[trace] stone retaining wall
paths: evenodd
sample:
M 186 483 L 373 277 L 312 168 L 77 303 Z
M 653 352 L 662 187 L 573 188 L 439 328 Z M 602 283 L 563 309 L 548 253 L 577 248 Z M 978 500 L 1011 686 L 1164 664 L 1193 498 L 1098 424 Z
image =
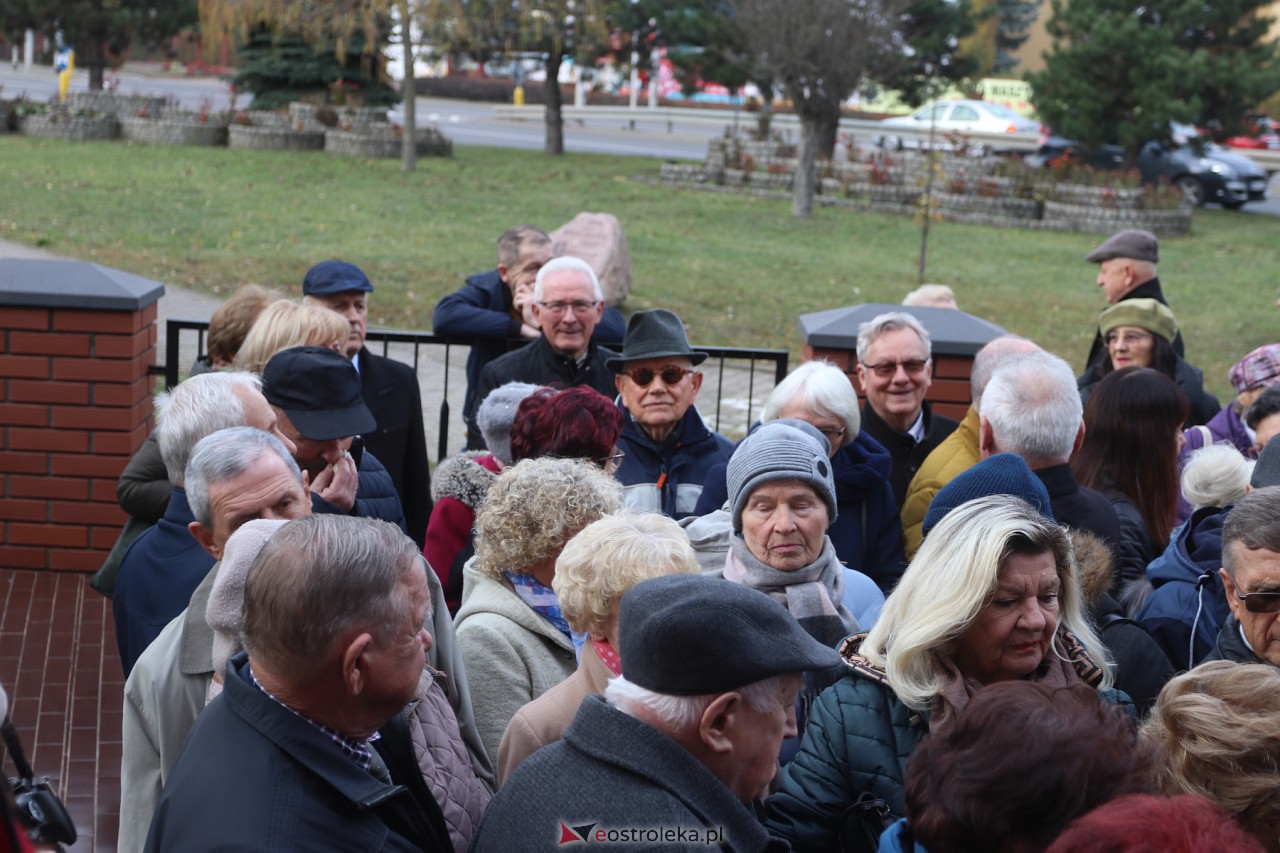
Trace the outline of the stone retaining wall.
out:
M 74 141 L 106 140 L 118 138 L 121 126 L 114 115 L 98 116 L 83 116 L 69 115 L 60 111 L 54 111 L 41 114 L 34 114 L 19 119 L 19 132 L 25 135 L 43 138 L 62 139 Z
M 184 119 L 171 116 L 161 119 L 125 117 L 120 119 L 122 138 L 128 141 L 151 144 L 213 146 L 226 145 L 228 136 L 227 124 L 210 121 L 202 122 L 194 117 Z
M 323 150 L 325 146 L 325 132 L 311 130 L 297 131 L 284 127 L 263 127 L 251 125 L 231 124 L 228 129 L 228 143 L 231 148 L 281 150 Z

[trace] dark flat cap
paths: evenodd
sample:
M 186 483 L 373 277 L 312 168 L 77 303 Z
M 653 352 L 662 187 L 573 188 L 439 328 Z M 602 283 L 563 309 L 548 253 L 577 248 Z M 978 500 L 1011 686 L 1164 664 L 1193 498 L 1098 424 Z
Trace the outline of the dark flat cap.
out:
M 1259 455 L 1251 476 L 1250 485 L 1255 489 L 1263 488 L 1280 485 L 1280 434 L 1269 440 Z
M 723 693 L 781 674 L 830 669 L 841 663 L 837 652 L 812 638 L 782 605 L 764 593 L 724 579 L 700 575 L 670 575 L 643 581 L 624 593 L 620 607 L 618 648 L 624 677 L 630 682 L 659 694 L 684 696 Z
M 268 361 L 263 371 L 263 394 L 269 403 L 282 409 L 301 435 L 313 441 L 326 441 L 371 432 L 376 428 L 376 420 L 363 401 L 359 375 L 351 362 L 334 350 L 322 347 L 295 347 L 280 351 Z
M 1055 520 L 1051 508 L 1049 495 L 1041 480 L 1031 470 L 1023 458 L 1010 452 L 991 456 L 968 469 L 953 479 L 935 495 L 928 509 L 922 525 L 922 535 L 926 535 L 952 510 L 971 500 L 994 495 L 1009 495 L 1023 499 L 1048 519 Z
M 669 310 L 659 308 L 633 314 L 629 321 L 621 355 L 607 360 L 606 367 L 618 373 L 630 362 L 647 359 L 679 357 L 688 359 L 695 367 L 708 357 L 707 353 L 691 350 L 683 323 L 678 316 Z
M 1099 263 L 1114 258 L 1126 258 L 1154 263 L 1158 263 L 1158 238 L 1152 232 L 1139 229 L 1126 229 L 1115 234 L 1100 245 L 1087 255 L 1086 262 Z
M 343 261 L 331 260 L 314 265 L 305 275 L 303 285 L 304 295 L 322 296 L 355 291 L 364 292 L 371 292 L 374 288 L 365 273 L 354 265 Z

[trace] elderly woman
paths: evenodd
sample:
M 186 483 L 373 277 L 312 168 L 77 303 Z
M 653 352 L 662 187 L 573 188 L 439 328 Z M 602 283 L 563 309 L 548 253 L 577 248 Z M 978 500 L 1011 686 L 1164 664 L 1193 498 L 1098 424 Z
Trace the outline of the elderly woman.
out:
M 587 526 L 567 544 L 557 561 L 553 587 L 571 629 L 589 636 L 574 674 L 519 710 L 505 731 L 497 755 L 497 781 L 501 785 L 524 759 L 545 745 L 560 740 L 586 695 L 603 693 L 608 680 L 622 673 L 617 645 L 619 604 L 624 593 L 642 580 L 672 574 L 697 574 L 700 568 L 686 535 L 674 520 L 656 513 L 638 515 L 625 512 L 605 517 Z
M 502 735 L 516 711 L 572 674 L 576 665 L 573 639 L 552 586 L 557 560 L 566 543 L 586 526 L 621 507 L 621 485 L 598 466 L 579 460 L 545 458 L 522 461 L 503 472 L 492 486 L 476 521 L 476 554 L 464 570 L 464 592 L 456 623 L 456 632 L 470 686 L 478 730 L 488 756 L 496 756 Z
M 1107 355 L 1080 377 L 1078 383 L 1082 399 L 1086 402 L 1099 384 L 1111 372 L 1130 366 L 1152 368 L 1173 380 L 1188 398 L 1190 406 L 1183 425 L 1188 428 L 1209 422 L 1221 410 L 1218 401 L 1204 390 L 1202 373 L 1178 356 L 1173 347 L 1173 342 L 1178 333 L 1178 323 L 1171 310 L 1156 299 L 1128 299 L 1115 304 L 1102 311 L 1099 317 L 1099 330 L 1106 347 Z
M 784 418 L 806 421 L 822 433 L 828 443 L 838 513 L 833 513 L 827 533 L 839 559 L 871 577 L 886 592 L 890 591 L 905 567 L 901 524 L 890 481 L 892 465 L 889 453 L 868 434 L 860 432 L 859 403 L 848 376 L 831 363 L 815 359 L 800 366 L 773 389 L 762 412 L 761 424 Z M 710 470 L 695 515 L 705 515 L 721 508 L 727 497 L 723 467 Z
M 1280 381 L 1280 344 L 1266 344 L 1251 351 L 1229 368 L 1228 378 L 1238 396 L 1205 424 L 1186 430 L 1186 442 L 1182 454 L 1182 462 L 1194 451 L 1213 444 L 1228 443 L 1236 447 L 1246 458 L 1255 459 L 1264 443 L 1257 444 L 1252 430 L 1248 429 L 1244 419 L 1251 406 L 1265 390 Z
M 1197 794 L 1208 798 L 1237 819 L 1271 853 L 1280 852 L 1280 670 L 1267 664 L 1240 664 L 1214 660 L 1172 679 L 1161 693 L 1154 713 L 1144 727 L 1144 733 L 1156 741 L 1161 750 L 1161 762 L 1157 769 L 1159 786 L 1165 794 Z
M 796 850 L 832 850 L 843 812 L 865 792 L 884 800 L 895 815 L 903 815 L 906 766 L 912 751 L 927 733 L 944 734 L 976 691 L 999 681 L 1025 679 L 1063 686 L 1078 683 L 1110 688 L 1106 653 L 1083 613 L 1068 533 L 1020 499 L 1002 495 L 971 500 L 947 514 L 930 533 L 870 633 L 846 639 L 840 651 L 850 670 L 813 704 L 799 755 L 783 770 L 779 791 L 770 798 L 768 822 L 773 834 L 788 839 Z

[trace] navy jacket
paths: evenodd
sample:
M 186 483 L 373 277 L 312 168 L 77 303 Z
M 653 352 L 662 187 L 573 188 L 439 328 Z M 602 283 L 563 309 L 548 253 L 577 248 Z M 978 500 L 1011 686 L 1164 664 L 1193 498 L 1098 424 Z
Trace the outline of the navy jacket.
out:
M 1203 507 L 1175 531 L 1165 551 L 1147 566 L 1147 576 L 1153 588 L 1136 620 L 1157 642 L 1179 670 L 1189 669 L 1200 663 L 1213 648 L 1222 627 L 1230 613 L 1218 570 L 1222 563 L 1222 527 L 1231 508 Z
M 413 770 L 412 748 L 393 724 L 404 719 L 402 714 L 385 727 L 383 737 L 373 743 L 389 767 L 392 783 L 384 782 L 346 756 L 327 735 L 251 683 L 244 653 L 230 660 L 224 691 L 200 713 L 165 785 L 153 818 L 145 850 L 152 851 L 260 850 L 265 851 L 338 850 L 383 851 L 452 851 L 452 845 L 441 811 L 422 786 L 420 772 L 416 780 L 407 771 L 400 755 L 407 746 Z
M 469 276 L 461 289 L 439 299 L 433 317 L 433 332 L 438 335 L 473 339 L 466 365 L 467 388 L 463 408 L 463 417 L 470 430 L 476 408 L 483 399 L 479 394 L 481 372 L 487 364 L 508 352 L 514 339 L 520 338 L 522 322 L 512 316 L 512 294 L 496 269 Z M 626 320 L 617 308 L 606 307 L 603 317 L 594 330 L 593 338 L 606 346 L 620 345 L 625 334 Z M 482 449 L 481 445 L 473 448 L 469 442 L 468 449 Z
M 349 515 L 365 518 L 376 518 L 396 524 L 407 533 L 405 515 L 388 471 L 373 453 L 367 451 L 362 455 L 358 469 L 358 485 L 355 505 Z M 313 513 L 341 514 L 339 510 L 311 491 Z
M 403 509 L 403 526 L 421 549 L 432 506 L 429 463 L 427 455 L 422 403 L 416 370 L 406 364 L 372 354 L 365 348 L 360 351 L 359 364 L 363 400 L 376 420 L 376 430 L 363 436 L 366 446 L 386 468 Z
M 734 446 L 729 440 L 707 428 L 695 406 L 691 405 L 666 441 L 659 445 L 634 420 L 628 411 L 620 405 L 624 418 L 624 425 L 617 445 L 626 455 L 615 475 L 624 487 L 625 505 L 637 512 L 660 512 L 676 520 L 693 514 L 703 489 L 704 480 L 714 467 L 726 465 Z
M 169 622 L 186 608 L 193 592 L 214 565 L 215 560 L 189 532 L 187 525 L 195 520 L 183 489 L 172 486 L 168 507 L 158 523 L 138 537 L 127 551 L 121 563 L 113 597 L 116 636 L 124 672 L 127 678 L 139 656 Z
M 477 400 L 482 401 L 494 389 L 512 381 L 565 388 L 580 385 L 588 386 L 612 400 L 617 396 L 615 374 L 607 367 L 606 360 L 615 357 L 615 353 L 598 345 L 594 339 L 590 343 L 588 352 L 582 364 L 578 365 L 573 358 L 555 351 L 543 336 L 528 345 L 503 356 L 485 366 L 481 372 Z M 481 447 L 475 449 L 484 449 L 473 410 L 468 432 Z
M 1247 645 L 1241 634 L 1241 625 L 1233 615 L 1228 616 L 1219 633 L 1214 647 L 1201 663 L 1220 660 L 1231 661 L 1237 663 L 1260 663 L 1269 664 L 1270 662 L 1262 659 Z
M 832 460 L 837 502 L 837 516 L 826 532 L 840 561 L 872 578 L 886 594 L 892 590 L 906 566 L 900 517 L 889 480 L 892 464 L 887 451 L 867 433 L 861 431 L 853 441 L 843 444 Z M 727 499 L 726 465 L 718 465 L 709 472 L 694 514 L 701 516 L 722 508 Z
M 869 404 L 864 404 L 861 409 L 862 432 L 868 433 L 882 447 L 889 453 L 892 463 L 890 480 L 896 505 L 900 512 L 911 480 L 929 454 L 959 426 L 959 421 L 933 413 L 930 403 L 926 400 L 923 404 L 924 438 L 917 443 L 910 434 L 896 430 L 883 421 Z

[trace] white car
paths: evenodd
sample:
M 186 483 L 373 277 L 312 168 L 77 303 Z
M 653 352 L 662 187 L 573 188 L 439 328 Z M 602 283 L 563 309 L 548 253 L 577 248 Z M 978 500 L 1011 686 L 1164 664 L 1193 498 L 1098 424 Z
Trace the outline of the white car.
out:
M 876 144 L 887 150 L 900 150 L 906 147 L 926 147 L 931 125 L 935 127 L 938 147 L 953 147 L 942 137 L 947 134 L 974 132 L 991 133 L 1039 133 L 1040 124 L 1000 104 L 974 100 L 943 100 L 926 105 L 910 115 L 885 119 L 878 123 L 883 130 L 876 138 Z M 981 141 L 968 146 L 969 153 L 979 155 L 987 153 L 989 146 Z

